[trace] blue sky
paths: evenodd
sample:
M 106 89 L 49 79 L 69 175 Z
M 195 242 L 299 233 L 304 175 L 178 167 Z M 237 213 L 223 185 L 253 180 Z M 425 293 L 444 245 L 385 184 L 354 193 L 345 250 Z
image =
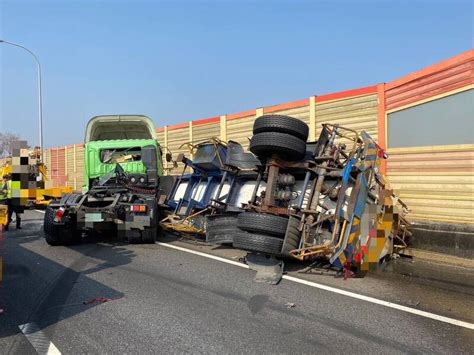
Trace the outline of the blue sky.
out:
M 22 44 L 37 53 L 43 67 L 44 138 L 46 147 L 82 142 L 86 121 L 95 114 L 140 113 L 150 116 L 158 126 L 241 111 L 321 94 L 385 82 L 467 50 L 473 47 L 473 5 L 470 1 L 181 1 L 14 1 L 0 0 L 0 38 Z M 32 144 L 37 144 L 37 114 L 36 69 L 30 57 L 20 49 L 0 44 L 0 131 L 18 133 Z

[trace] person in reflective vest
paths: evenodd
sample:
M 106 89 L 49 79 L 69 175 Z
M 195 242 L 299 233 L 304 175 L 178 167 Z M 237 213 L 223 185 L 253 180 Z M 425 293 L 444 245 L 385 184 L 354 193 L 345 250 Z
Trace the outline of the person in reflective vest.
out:
M 4 176 L 4 181 L 6 180 L 6 193 L 8 210 L 8 220 L 6 225 L 5 226 L 5 231 L 9 230 L 9 225 L 12 221 L 12 217 L 14 212 L 15 212 L 16 220 L 16 229 L 22 229 L 21 226 L 21 218 L 19 213 L 21 213 L 21 209 L 20 206 L 16 206 L 13 201 L 12 192 L 11 176 L 10 175 L 6 175 L 6 179 Z

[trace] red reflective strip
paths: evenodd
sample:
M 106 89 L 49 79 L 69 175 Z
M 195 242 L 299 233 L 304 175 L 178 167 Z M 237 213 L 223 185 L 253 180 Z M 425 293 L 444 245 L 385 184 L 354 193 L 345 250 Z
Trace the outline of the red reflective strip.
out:
M 54 220 L 56 222 L 61 222 L 61 220 L 64 214 L 64 208 L 60 208 L 56 211 L 55 215 Z

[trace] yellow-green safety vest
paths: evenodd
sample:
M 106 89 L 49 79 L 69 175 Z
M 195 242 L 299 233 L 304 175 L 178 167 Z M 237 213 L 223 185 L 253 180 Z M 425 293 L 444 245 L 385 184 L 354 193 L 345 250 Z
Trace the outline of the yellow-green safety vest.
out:
M 7 180 L 6 184 L 7 188 L 7 199 L 11 199 L 12 197 L 12 193 L 11 180 Z
M 0 200 L 4 200 L 8 198 L 8 191 L 10 190 L 9 187 L 8 181 L 5 183 L 2 182 L 0 185 Z M 5 193 L 4 189 L 8 190 Z

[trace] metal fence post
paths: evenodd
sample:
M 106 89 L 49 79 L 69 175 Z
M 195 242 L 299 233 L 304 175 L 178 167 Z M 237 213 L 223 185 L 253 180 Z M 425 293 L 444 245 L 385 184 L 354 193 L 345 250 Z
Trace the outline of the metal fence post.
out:
M 223 141 L 227 141 L 227 117 L 226 115 L 222 115 L 221 117 L 220 115 L 220 139 Z
M 316 139 L 316 97 L 312 95 L 309 99 L 309 115 L 310 113 L 309 122 L 309 140 L 311 141 L 315 141 Z

